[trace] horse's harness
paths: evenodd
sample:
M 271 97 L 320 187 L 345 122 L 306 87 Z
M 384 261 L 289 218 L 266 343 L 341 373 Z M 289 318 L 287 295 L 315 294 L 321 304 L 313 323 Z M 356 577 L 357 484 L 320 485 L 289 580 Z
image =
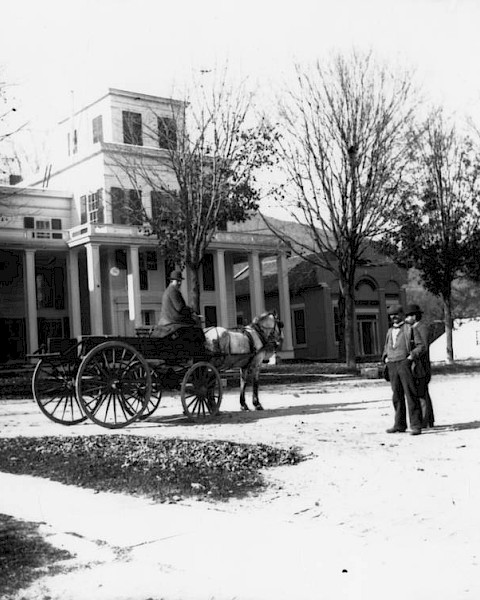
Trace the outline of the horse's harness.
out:
M 248 364 L 248 367 L 257 355 L 269 346 L 273 346 L 274 349 L 280 345 L 279 342 L 274 339 L 275 333 L 278 328 L 281 333 L 281 322 L 273 315 L 274 321 L 274 325 L 268 337 L 259 323 L 253 323 L 242 330 L 249 341 L 252 357 Z M 251 331 L 248 329 L 253 329 L 259 337 L 262 345 L 257 351 L 255 348 L 255 343 Z

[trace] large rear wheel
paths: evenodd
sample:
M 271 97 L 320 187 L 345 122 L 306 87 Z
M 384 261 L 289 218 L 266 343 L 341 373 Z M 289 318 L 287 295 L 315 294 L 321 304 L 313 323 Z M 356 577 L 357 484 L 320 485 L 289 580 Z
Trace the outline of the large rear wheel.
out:
M 107 341 L 93 348 L 84 358 L 80 366 L 76 380 L 76 391 L 78 399 L 86 415 L 95 423 L 103 427 L 113 429 L 125 427 L 142 416 L 149 403 L 152 384 L 150 369 L 148 363 L 138 351 L 130 345 L 120 341 Z
M 57 357 L 42 358 L 36 365 L 32 379 L 32 388 L 33 396 L 41 411 L 52 421 L 65 425 L 75 425 L 85 421 L 86 416 L 76 396 L 75 389 L 75 379 L 80 361 L 77 357 L 61 356 Z

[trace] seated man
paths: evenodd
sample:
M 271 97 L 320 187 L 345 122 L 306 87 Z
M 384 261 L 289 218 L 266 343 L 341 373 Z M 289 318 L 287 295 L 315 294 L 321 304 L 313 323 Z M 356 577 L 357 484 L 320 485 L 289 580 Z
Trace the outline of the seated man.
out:
M 204 345 L 205 337 L 202 329 L 199 325 L 198 318 L 190 307 L 186 305 L 185 301 L 180 290 L 181 283 L 183 279 L 181 271 L 175 270 L 170 275 L 170 283 L 163 294 L 160 318 L 158 323 L 152 335 L 156 337 L 167 338 L 175 342 L 175 346 L 182 355 L 203 355 L 205 351 Z

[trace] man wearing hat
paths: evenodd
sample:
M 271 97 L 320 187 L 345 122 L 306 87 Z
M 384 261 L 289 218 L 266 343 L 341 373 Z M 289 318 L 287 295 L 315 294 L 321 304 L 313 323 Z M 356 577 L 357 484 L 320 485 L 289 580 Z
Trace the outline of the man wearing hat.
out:
M 417 435 L 421 433 L 422 425 L 422 411 L 411 369 L 413 361 L 418 359 L 426 350 L 419 332 L 406 323 L 402 307 L 397 305 L 389 308 L 388 313 L 392 324 L 387 333 L 382 359 L 387 365 L 393 396 L 393 404 L 395 413 L 394 426 L 388 429 L 386 433 L 398 433 L 405 432 L 407 428 L 407 407 L 409 416 L 411 435 Z
M 180 270 L 173 270 L 170 275 L 170 282 L 163 295 L 160 316 L 158 323 L 152 335 L 156 337 L 164 338 L 168 337 L 172 340 L 176 341 L 176 345 L 182 353 L 189 354 L 197 354 L 203 352 L 205 339 L 203 331 L 199 325 L 199 322 L 192 308 L 187 305 L 181 293 L 180 288 L 183 276 Z
M 417 394 L 420 400 L 422 411 L 422 428 L 429 428 L 434 426 L 434 416 L 433 407 L 428 387 L 431 377 L 431 368 L 429 352 L 429 336 L 427 327 L 422 319 L 422 310 L 418 304 L 408 304 L 405 311 L 405 322 L 419 332 L 426 350 L 415 363 L 413 370 L 414 378 L 417 390 Z

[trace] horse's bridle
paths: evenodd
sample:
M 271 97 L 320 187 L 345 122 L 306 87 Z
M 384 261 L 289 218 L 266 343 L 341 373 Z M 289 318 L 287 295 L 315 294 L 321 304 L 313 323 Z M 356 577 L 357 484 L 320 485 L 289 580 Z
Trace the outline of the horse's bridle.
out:
M 268 346 L 272 346 L 277 349 L 281 344 L 280 340 L 282 336 L 281 334 L 282 332 L 283 324 L 277 317 L 276 313 L 271 312 L 266 315 L 272 315 L 274 322 L 274 326 L 271 328 L 266 328 L 261 325 L 257 322 L 252 324 L 252 328 L 256 331 L 260 338 L 264 348 Z M 271 330 L 268 334 L 263 330 L 269 329 Z

